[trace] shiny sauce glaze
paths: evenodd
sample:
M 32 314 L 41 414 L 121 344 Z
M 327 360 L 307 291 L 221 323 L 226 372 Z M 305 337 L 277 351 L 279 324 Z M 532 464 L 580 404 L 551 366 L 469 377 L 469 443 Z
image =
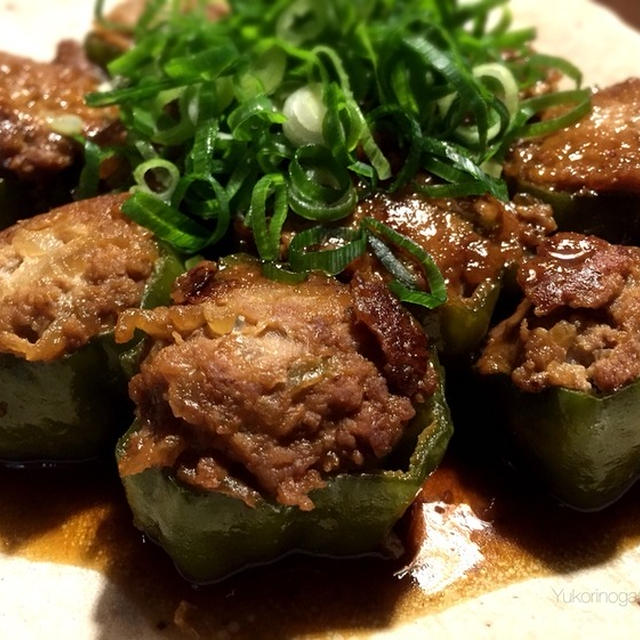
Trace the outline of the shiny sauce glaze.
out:
M 407 191 L 398 195 L 378 194 L 361 202 L 354 216 L 354 221 L 358 222 L 365 217 L 373 217 L 414 241 L 431 255 L 445 279 L 449 297 L 470 297 L 479 285 L 489 279 L 499 278 L 505 266 L 519 262 L 527 252 L 533 250 L 547 234 L 556 230 L 551 208 L 529 196 L 517 195 L 512 203 L 503 203 L 490 196 L 452 199 L 444 198 L 427 198 Z
M 343 560 L 291 556 L 276 563 L 236 575 L 220 583 L 195 589 L 179 576 L 163 552 L 136 532 L 114 469 L 107 464 L 63 470 L 0 470 L 0 548 L 4 553 L 34 561 L 49 561 L 99 570 L 139 608 L 161 635 L 176 633 L 190 637 L 252 638 L 258 628 L 265 638 L 303 635 L 322 636 L 335 632 L 365 632 L 388 628 L 530 577 L 562 573 L 603 562 L 640 541 L 640 485 L 603 513 L 580 513 L 558 506 L 489 458 L 481 463 L 454 445 L 443 465 L 427 482 L 422 495 L 398 529 L 409 551 L 404 559 L 393 561 L 370 558 Z M 416 561 L 407 568 L 412 555 Z
M 640 105 L 640 79 L 632 78 L 594 93 L 592 113 L 571 126 L 557 131 L 543 138 L 534 139 L 518 145 L 507 159 L 505 166 L 505 175 L 518 181 L 560 191 L 577 192 L 581 190 L 599 192 L 624 192 L 637 194 L 640 190 L 640 116 L 638 112 Z M 556 117 L 559 110 L 551 109 L 545 117 Z

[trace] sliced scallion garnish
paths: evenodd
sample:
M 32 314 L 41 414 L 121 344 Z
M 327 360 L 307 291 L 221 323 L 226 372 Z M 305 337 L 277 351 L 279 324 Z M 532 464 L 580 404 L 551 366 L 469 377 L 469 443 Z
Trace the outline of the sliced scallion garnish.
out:
M 563 107 L 559 116 L 528 124 L 523 126 L 518 135 L 522 138 L 543 136 L 573 124 L 589 113 L 591 106 L 591 93 L 589 89 L 568 91 L 544 95 L 528 99 L 522 103 L 521 107 L 523 114 L 534 114 L 546 109 L 557 106 Z M 576 105 L 570 109 L 564 109 L 565 105 Z
M 294 271 L 302 272 L 313 271 L 321 271 L 330 275 L 336 275 L 342 272 L 354 260 L 365 253 L 367 242 L 367 235 L 364 231 L 347 228 L 327 228 L 318 226 L 296 234 L 289 247 L 289 261 Z M 322 247 L 314 250 L 313 247 Z
M 372 248 L 381 262 L 395 278 L 389 285 L 390 290 L 402 301 L 432 309 L 439 307 L 447 301 L 447 292 L 444 279 L 439 269 L 429 254 L 412 240 L 383 223 L 373 218 L 364 218 L 362 222 L 363 227 L 380 240 L 372 242 Z M 429 287 L 429 292 L 422 291 L 401 262 L 393 253 L 388 245 L 392 245 L 415 261 L 423 272 Z
M 264 177 L 258 182 L 253 190 L 249 217 L 250 225 L 253 231 L 254 238 L 260 257 L 267 261 L 276 261 L 279 257 L 279 249 L 281 232 L 286 218 L 288 209 L 287 202 L 287 186 L 282 176 L 278 174 L 271 174 Z M 273 198 L 273 214 L 267 220 L 268 206 L 270 198 Z
M 100 180 L 100 166 L 102 161 L 105 157 L 105 152 L 95 143 L 90 140 L 83 140 L 84 152 L 84 165 L 80 175 L 78 185 L 74 192 L 74 197 L 78 200 L 94 197 L 97 194 Z
M 192 220 L 177 210 L 151 194 L 143 191 L 135 192 L 122 206 L 123 212 L 139 224 L 152 230 L 158 238 L 184 252 L 189 253 L 197 253 L 208 245 L 209 234 L 204 226 Z
M 392 192 L 414 183 L 418 174 L 429 174 L 435 180 L 415 189 L 432 198 L 490 194 L 505 201 L 509 193 L 499 174 L 505 151 L 515 138 L 545 134 L 574 122 L 590 108 L 589 93 L 578 89 L 525 100 L 520 97 L 531 86 L 559 70 L 580 85 L 580 72 L 566 60 L 532 52 L 533 29 L 512 29 L 508 0 L 276 0 L 230 0 L 231 14 L 215 23 L 207 19 L 205 1 L 186 13 L 181 1 L 151 0 L 134 30 L 134 46 L 107 66 L 112 77 L 109 91 L 89 95 L 86 102 L 94 106 L 117 105 L 128 133 L 127 144 L 119 150 L 132 167 L 138 189 L 124 210 L 182 252 L 201 252 L 226 237 L 233 216 L 243 217 L 263 261 L 273 265 L 280 259 L 281 232 L 288 216 L 297 216 L 296 228 L 302 228 L 291 244 L 290 266 L 300 273 L 318 269 L 337 274 L 366 246 L 364 231 L 337 230 L 330 225 L 351 215 L 362 196 L 381 189 Z M 431 262 L 405 238 L 367 223 L 372 246 L 389 243 L 421 262 L 432 293 L 416 292 L 396 277 L 394 288 L 401 299 L 429 306 L 442 301 L 442 291 Z M 97 150 L 87 144 L 80 193 L 88 193 L 98 185 Z M 556 117 L 540 122 L 539 115 L 551 106 L 562 107 Z M 304 219 L 322 225 L 305 231 Z M 102 1 L 98 0 L 95 13 L 102 20 Z
M 180 180 L 180 171 L 174 164 L 166 160 L 159 158 L 154 158 L 144 162 L 137 166 L 132 176 L 137 184 L 136 190 L 142 190 L 159 198 L 164 201 L 169 201 L 175 190 Z
M 273 262 L 266 262 L 262 264 L 262 272 L 264 276 L 272 280 L 289 284 L 297 284 L 304 281 L 308 275 L 306 271 L 292 271 L 281 264 Z

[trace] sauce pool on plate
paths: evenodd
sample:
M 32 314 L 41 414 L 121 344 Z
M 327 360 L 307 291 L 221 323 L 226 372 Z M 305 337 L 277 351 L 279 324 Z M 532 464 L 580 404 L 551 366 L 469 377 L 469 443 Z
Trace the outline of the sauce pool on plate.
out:
M 0 469 L 0 548 L 5 554 L 31 560 L 66 564 L 100 571 L 131 599 L 159 631 L 197 633 L 204 637 L 224 632 L 235 638 L 252 637 L 256 629 L 268 629 L 269 636 L 326 634 L 330 632 L 369 632 L 400 624 L 530 577 L 564 573 L 604 562 L 640 541 L 640 487 L 631 490 L 620 502 L 600 513 L 581 513 L 556 505 L 529 487 L 517 483 L 500 465 L 474 463 L 455 447 L 425 486 L 421 497 L 399 528 L 411 558 L 393 562 L 370 557 L 345 561 L 292 555 L 268 566 L 246 571 L 214 585 L 194 588 L 180 577 L 165 554 L 132 526 L 130 512 L 113 468 L 95 464 L 85 468 L 32 470 Z

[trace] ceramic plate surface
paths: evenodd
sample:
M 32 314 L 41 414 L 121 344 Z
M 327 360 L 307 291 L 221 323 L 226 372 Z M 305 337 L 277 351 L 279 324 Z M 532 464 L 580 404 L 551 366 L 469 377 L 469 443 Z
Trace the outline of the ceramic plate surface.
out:
M 195 592 L 183 583 L 160 552 L 140 543 L 136 534 L 127 532 L 130 518 L 116 489 L 104 487 L 100 481 L 77 494 L 73 480 L 64 480 L 65 494 L 50 499 L 42 492 L 46 479 L 28 479 L 26 491 L 16 485 L 24 481 L 14 473 L 0 479 L 0 521 L 11 515 L 12 531 L 5 534 L 0 559 L 0 637 L 21 639 L 70 638 L 152 640 L 177 637 L 256 638 L 272 636 L 334 638 L 368 637 L 377 638 L 539 638 L 640 638 L 640 526 L 631 514 L 605 552 L 579 563 L 567 562 L 565 570 L 556 550 L 553 563 L 544 554 L 516 553 L 496 570 L 483 565 L 483 557 L 497 544 L 519 545 L 491 538 L 492 520 L 480 518 L 464 499 L 437 510 L 437 500 L 423 506 L 429 536 L 410 579 L 413 587 L 382 586 L 384 571 L 374 570 L 366 595 L 341 585 L 340 568 L 331 569 L 336 584 L 323 583 L 319 604 L 342 598 L 342 607 L 309 606 L 307 611 L 291 611 L 314 572 L 321 573 L 318 564 L 306 561 L 306 582 L 299 583 L 300 570 L 294 561 L 218 588 L 214 593 Z M 513 0 L 512 5 L 518 23 L 539 26 L 539 50 L 569 57 L 583 69 L 588 84 L 608 84 L 640 73 L 640 35 L 601 7 L 584 0 Z M 0 0 L 0 47 L 4 50 L 45 60 L 52 57 L 56 42 L 63 37 L 82 38 L 91 21 L 92 0 Z M 280 594 L 272 594 L 271 575 L 279 586 Z M 296 622 L 288 629 L 281 619 L 289 616 Z M 360 571 L 360 565 L 345 564 L 345 571 Z M 481 579 L 470 582 L 466 576 L 474 570 Z M 360 613 L 365 606 L 371 609 L 370 619 Z M 268 602 L 267 613 L 254 603 Z M 384 591 L 386 600 L 378 602 L 377 593 Z M 539 520 L 533 527 L 553 526 Z M 597 521 L 607 530 L 607 520 Z

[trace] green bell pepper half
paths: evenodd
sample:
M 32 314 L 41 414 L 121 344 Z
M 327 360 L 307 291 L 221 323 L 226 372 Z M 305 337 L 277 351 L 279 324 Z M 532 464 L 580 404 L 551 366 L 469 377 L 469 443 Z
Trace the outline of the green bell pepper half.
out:
M 239 499 L 221 493 L 197 491 L 181 484 L 169 470 L 152 468 L 122 479 L 136 526 L 157 543 L 170 555 L 179 571 L 193 583 L 206 583 L 216 581 L 247 566 L 267 563 L 291 551 L 336 556 L 354 556 L 379 550 L 385 538 L 413 501 L 425 480 L 441 461 L 453 430 L 441 383 L 439 390 L 421 407 L 406 433 L 417 435 L 410 446 L 402 442 L 381 470 L 356 474 L 341 474 L 327 481 L 327 486 L 309 494 L 316 507 L 310 512 L 262 498 L 253 509 Z M 117 457 L 123 456 L 129 436 L 140 427 L 136 422 L 118 444 Z
M 19 462 L 40 462 L 81 460 L 93 457 L 112 440 L 113 424 L 122 424 L 130 411 L 126 398 L 126 383 L 118 367 L 109 356 L 102 341 L 110 339 L 105 336 L 94 340 L 69 356 L 52 362 L 29 362 L 8 354 L 0 354 L 0 460 Z
M 598 396 L 558 387 L 547 389 L 540 393 L 529 393 L 516 388 L 507 376 L 498 375 L 489 380 L 494 402 L 489 403 L 501 414 L 501 422 L 515 448 L 516 462 L 524 463 L 557 498 L 568 505 L 581 510 L 597 510 L 607 506 L 619 498 L 640 477 L 640 380 L 610 395 Z
M 30 362 L 10 354 L 0 354 L 0 460 L 7 463 L 69 462 L 93 458 L 109 450 L 126 425 L 131 422 L 132 409 L 127 393 L 127 376 L 121 360 L 126 358 L 135 345 L 115 345 L 112 331 L 91 339 L 89 343 L 72 353 L 51 362 Z M 184 270 L 182 263 L 168 248 L 160 247 L 160 256 L 143 294 L 142 307 L 148 308 L 169 302 L 172 283 Z

